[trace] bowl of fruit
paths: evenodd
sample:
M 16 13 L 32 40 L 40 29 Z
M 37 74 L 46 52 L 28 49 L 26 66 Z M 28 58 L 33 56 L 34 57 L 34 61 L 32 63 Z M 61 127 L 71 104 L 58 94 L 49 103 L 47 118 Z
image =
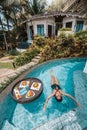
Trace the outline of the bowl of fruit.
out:
M 29 90 L 26 95 L 26 98 L 33 97 L 35 94 L 33 90 Z

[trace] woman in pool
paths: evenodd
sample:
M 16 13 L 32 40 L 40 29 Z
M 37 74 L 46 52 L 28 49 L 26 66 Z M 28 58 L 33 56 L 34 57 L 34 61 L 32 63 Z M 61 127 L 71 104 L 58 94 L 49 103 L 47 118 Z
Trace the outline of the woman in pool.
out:
M 66 93 L 63 92 L 60 87 L 59 82 L 55 76 L 53 75 L 52 70 L 50 70 L 51 82 L 51 88 L 53 89 L 52 93 L 48 96 L 44 105 L 44 108 L 43 109 L 45 110 L 48 102 L 51 97 L 55 96 L 56 100 L 59 102 L 63 101 L 62 100 L 62 95 L 65 96 L 66 96 L 74 100 L 79 107 L 80 105 L 80 103 L 76 101 L 76 99 L 70 95 Z

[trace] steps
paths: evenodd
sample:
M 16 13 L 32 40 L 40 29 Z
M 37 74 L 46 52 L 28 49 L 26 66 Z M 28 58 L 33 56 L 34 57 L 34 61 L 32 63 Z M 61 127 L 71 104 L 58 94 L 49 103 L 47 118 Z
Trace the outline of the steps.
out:
M 3 124 L 3 126 L 1 130 L 21 130 L 12 124 L 10 123 L 9 123 L 8 119 L 7 121 L 6 119 Z
M 12 122 L 14 124 L 16 124 L 14 125 L 22 130 L 33 130 L 31 129 L 33 126 L 33 122 L 32 120 L 33 116 L 32 118 L 32 113 L 28 112 L 28 108 L 26 108 L 26 103 L 25 105 L 21 104 L 17 104 L 13 115 Z M 20 108 L 20 112 L 19 110 Z
M 87 130 L 87 74 L 86 74 L 81 71 L 75 71 L 73 77 L 75 88 L 75 96 L 78 102 L 79 100 L 80 104 L 81 102 L 82 108 L 78 107 L 72 111 L 69 112 L 64 114 L 60 117 L 57 118 L 42 125 L 37 127 L 38 128 L 32 129 L 35 130 Z
M 60 117 L 57 118 L 42 125 L 32 130 L 87 130 L 86 127 L 87 129 L 87 114 L 85 117 L 83 113 L 79 113 L 78 110 L 77 108 L 77 110 L 68 112 L 69 113 L 64 114 Z
M 38 55 L 32 59 L 32 62 L 34 62 L 38 63 L 39 59 L 40 61 L 41 55 L 40 54 Z

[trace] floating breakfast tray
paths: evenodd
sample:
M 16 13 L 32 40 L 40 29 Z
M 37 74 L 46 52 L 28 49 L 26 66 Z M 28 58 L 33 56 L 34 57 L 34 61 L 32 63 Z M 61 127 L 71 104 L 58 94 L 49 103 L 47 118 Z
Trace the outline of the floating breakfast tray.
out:
M 11 91 L 11 94 L 14 100 L 20 103 L 24 103 L 33 101 L 34 100 L 39 97 L 42 92 L 43 88 L 43 84 L 42 84 L 41 80 L 40 80 L 36 78 L 25 78 L 27 79 L 23 79 L 17 82 L 13 87 Z

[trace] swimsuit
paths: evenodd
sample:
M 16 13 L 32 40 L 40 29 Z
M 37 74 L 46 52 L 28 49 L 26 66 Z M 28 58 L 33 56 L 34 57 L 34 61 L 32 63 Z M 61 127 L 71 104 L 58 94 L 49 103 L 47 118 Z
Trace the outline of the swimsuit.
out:
M 58 84 L 54 84 L 50 86 L 53 88 L 51 89 L 56 89 L 57 91 L 62 89 L 60 87 Z M 59 102 L 63 101 L 62 100 L 62 95 L 60 100 L 59 101 L 55 95 L 55 99 Z
M 58 84 L 54 84 L 50 86 L 52 87 L 52 89 L 60 90 L 61 89 L 59 85 Z

